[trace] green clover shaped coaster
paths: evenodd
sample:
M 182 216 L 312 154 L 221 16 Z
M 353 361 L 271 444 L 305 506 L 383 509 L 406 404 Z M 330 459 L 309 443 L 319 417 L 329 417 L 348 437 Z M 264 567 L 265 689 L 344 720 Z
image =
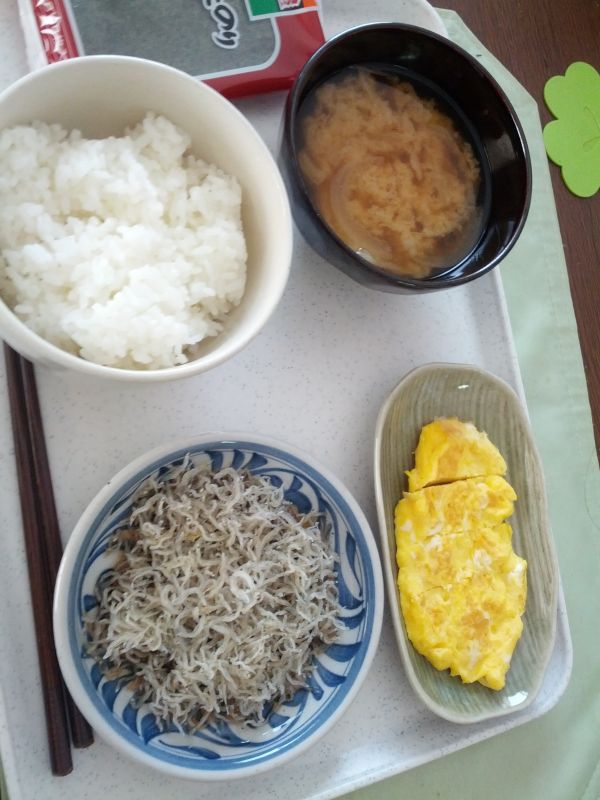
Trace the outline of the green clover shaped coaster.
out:
M 600 75 L 595 68 L 584 62 L 575 62 L 568 67 L 564 76 L 555 76 L 548 80 L 544 89 L 544 99 L 550 111 L 557 119 L 547 124 L 542 132 L 548 157 L 561 168 L 563 180 L 571 192 L 580 197 L 590 197 L 600 189 Z

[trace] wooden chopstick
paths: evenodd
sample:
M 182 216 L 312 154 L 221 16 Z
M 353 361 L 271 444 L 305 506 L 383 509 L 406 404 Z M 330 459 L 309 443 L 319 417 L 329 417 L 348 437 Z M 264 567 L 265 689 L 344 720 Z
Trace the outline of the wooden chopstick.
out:
M 56 775 L 66 775 L 72 771 L 72 764 L 67 713 L 71 720 L 71 735 L 76 746 L 86 746 L 94 741 L 91 730 L 74 705 L 64 685 L 57 660 L 52 631 L 52 602 L 55 578 L 62 553 L 61 543 L 33 368 L 29 363 L 5 344 L 4 348 L 19 490 L 41 680 L 46 718 L 47 734 L 52 772 Z
M 66 775 L 72 771 L 72 764 L 67 716 L 64 701 L 62 680 L 57 660 L 52 633 L 52 606 L 48 601 L 47 574 L 39 544 L 39 528 L 37 504 L 32 478 L 34 467 L 29 445 L 29 437 L 25 406 L 23 399 L 23 385 L 20 367 L 20 357 L 5 344 L 5 357 L 19 490 L 33 611 L 39 663 L 46 718 L 47 734 L 52 772 L 56 775 Z
M 32 364 L 20 356 L 20 363 L 24 398 L 30 438 L 35 482 L 39 502 L 41 529 L 41 543 L 44 547 L 45 555 L 44 561 L 47 569 L 47 585 L 50 591 L 50 606 L 52 606 L 54 587 L 63 551 L 54 496 L 34 370 Z M 65 686 L 64 694 L 73 745 L 77 748 L 85 748 L 94 742 L 92 730 L 75 705 Z

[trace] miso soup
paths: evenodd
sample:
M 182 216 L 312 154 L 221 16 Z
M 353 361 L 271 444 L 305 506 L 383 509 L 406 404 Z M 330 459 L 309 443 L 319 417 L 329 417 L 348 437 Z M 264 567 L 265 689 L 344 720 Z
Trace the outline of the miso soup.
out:
M 310 92 L 299 111 L 300 146 L 298 156 L 300 169 L 312 200 L 324 220 L 344 243 L 370 262 L 388 271 L 417 278 L 429 277 L 460 263 L 477 245 L 485 220 L 485 194 L 482 182 L 483 160 L 478 156 L 474 138 L 466 135 L 466 124 L 455 124 L 456 110 L 401 73 L 385 68 L 360 66 L 345 68 Z

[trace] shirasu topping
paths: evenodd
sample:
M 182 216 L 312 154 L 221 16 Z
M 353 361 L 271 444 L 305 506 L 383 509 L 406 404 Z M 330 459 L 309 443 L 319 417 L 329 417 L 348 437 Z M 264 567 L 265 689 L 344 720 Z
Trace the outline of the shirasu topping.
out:
M 97 606 L 87 614 L 88 653 L 99 661 L 107 677 L 123 679 L 134 690 L 138 704 L 148 702 L 156 717 L 187 730 L 195 730 L 211 718 L 224 717 L 249 721 L 261 719 L 268 705 L 289 698 L 306 683 L 314 654 L 337 638 L 339 609 L 334 556 L 324 538 L 315 514 L 301 515 L 293 505 L 284 501 L 283 492 L 266 478 L 228 468 L 212 473 L 206 464 L 193 465 L 189 459 L 165 478 L 148 478 L 135 495 L 128 527 L 116 533 L 107 550 L 119 552 L 115 566 L 103 574 L 96 588 Z

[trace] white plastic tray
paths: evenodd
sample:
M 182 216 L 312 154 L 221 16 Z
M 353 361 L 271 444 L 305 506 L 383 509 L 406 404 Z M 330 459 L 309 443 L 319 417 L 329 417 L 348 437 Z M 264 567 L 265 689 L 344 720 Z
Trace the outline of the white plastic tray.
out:
M 376 528 L 372 471 L 373 436 L 377 412 L 384 398 L 407 371 L 427 361 L 469 362 L 494 372 L 523 394 L 499 272 L 452 292 L 419 297 L 394 296 L 361 288 L 317 257 L 298 236 L 292 273 L 282 303 L 262 334 L 231 362 L 197 379 L 166 385 L 135 387 L 99 382 L 38 368 L 37 373 L 57 501 L 65 540 L 85 505 L 112 474 L 139 454 L 170 439 L 211 430 L 253 430 L 284 439 L 315 454 L 346 483 Z M 11 800 L 99 800 L 196 799 L 261 800 L 325 800 L 416 766 L 540 716 L 557 702 L 568 682 L 571 665 L 571 648 L 562 594 L 560 600 L 556 643 L 540 695 L 527 711 L 487 723 L 461 727 L 444 721 L 427 711 L 413 693 L 403 672 L 391 626 L 386 620 L 373 668 L 351 709 L 321 743 L 278 771 L 224 786 L 177 781 L 140 768 L 98 740 L 89 750 L 75 751 L 73 774 L 65 778 L 51 778 L 46 751 L 45 733 L 4 375 L 0 364 L 0 534 L 3 546 L 0 566 L 0 751 Z M 0 0 L 0 89 L 25 71 L 24 49 L 12 0 Z M 276 146 L 283 96 L 273 95 L 243 101 L 239 104 L 271 146 Z M 437 24 L 423 2 L 370 2 L 371 17 Z M 352 23 L 352 5 L 365 17 L 366 0 L 326 0 L 326 9 L 334 12 L 327 23 L 328 33 Z

